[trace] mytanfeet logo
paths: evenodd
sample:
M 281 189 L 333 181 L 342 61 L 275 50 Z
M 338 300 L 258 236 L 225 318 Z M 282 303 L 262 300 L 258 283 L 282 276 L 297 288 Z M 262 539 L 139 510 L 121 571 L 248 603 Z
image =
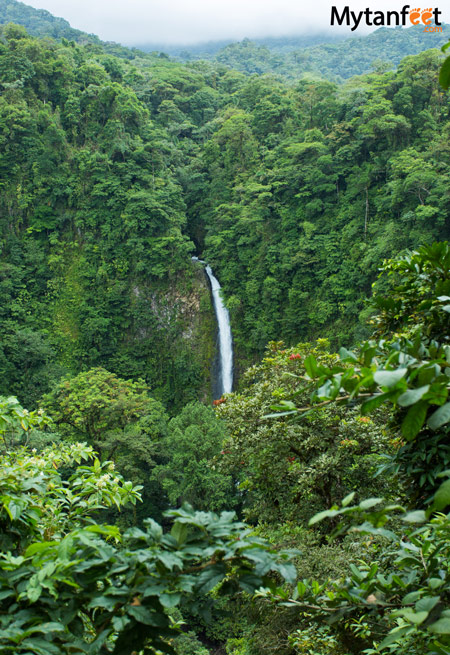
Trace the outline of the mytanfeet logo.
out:
M 442 32 L 442 24 L 439 18 L 442 13 L 438 8 L 416 8 L 410 9 L 410 5 L 406 5 L 399 11 L 374 11 L 368 8 L 362 11 L 354 12 L 347 6 L 340 10 L 335 5 L 331 9 L 331 25 L 344 25 L 351 26 L 352 32 L 364 21 L 367 26 L 405 26 L 411 24 L 415 25 L 424 24 L 424 32 Z

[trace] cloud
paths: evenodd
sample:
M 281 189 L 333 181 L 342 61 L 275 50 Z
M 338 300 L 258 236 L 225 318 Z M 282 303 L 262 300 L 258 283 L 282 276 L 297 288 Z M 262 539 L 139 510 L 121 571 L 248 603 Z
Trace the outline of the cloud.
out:
M 399 10 L 406 4 L 397 0 L 346 0 L 342 2 L 326 0 L 315 0 L 306 3 L 302 0 L 127 0 L 126 4 L 123 0 L 28 0 L 27 4 L 37 8 L 43 8 L 69 21 L 73 27 L 97 34 L 104 40 L 113 40 L 128 45 L 148 43 L 189 44 L 213 40 L 252 38 L 267 36 L 296 35 L 333 29 L 330 25 L 331 6 L 335 4 L 340 10 L 347 4 L 357 13 L 369 6 L 372 10 Z M 362 34 L 368 28 L 358 28 L 358 34 Z

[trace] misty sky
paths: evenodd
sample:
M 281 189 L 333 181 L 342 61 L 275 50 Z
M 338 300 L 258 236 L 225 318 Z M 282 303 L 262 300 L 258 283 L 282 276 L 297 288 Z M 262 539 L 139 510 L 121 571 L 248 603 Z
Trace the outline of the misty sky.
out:
M 335 4 L 341 10 L 347 3 L 352 11 L 360 11 L 368 7 L 372 10 L 398 10 L 407 3 L 396 0 L 346 0 L 342 2 L 325 0 L 312 0 L 308 2 L 301 0 L 25 0 L 25 4 L 50 11 L 54 15 L 65 18 L 74 27 L 90 33 L 94 33 L 104 40 L 112 40 L 128 45 L 149 43 L 170 44 L 190 44 L 212 40 L 252 38 L 270 36 L 296 35 L 339 28 L 330 28 L 331 5 Z M 437 6 L 443 11 L 441 18 L 448 23 L 448 0 L 442 0 Z M 362 34 L 370 30 L 360 27 L 355 34 Z

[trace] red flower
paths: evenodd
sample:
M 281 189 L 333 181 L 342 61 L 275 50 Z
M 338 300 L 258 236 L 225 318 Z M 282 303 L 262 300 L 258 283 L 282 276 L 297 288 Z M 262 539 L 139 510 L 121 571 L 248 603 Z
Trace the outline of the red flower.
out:
M 294 353 L 289 356 L 289 360 L 297 360 L 301 359 L 301 355 L 298 353 Z

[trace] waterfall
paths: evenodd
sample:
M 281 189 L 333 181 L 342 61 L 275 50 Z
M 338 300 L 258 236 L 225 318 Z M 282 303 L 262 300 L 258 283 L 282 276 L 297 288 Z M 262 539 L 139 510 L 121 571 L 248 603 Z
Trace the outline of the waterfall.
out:
M 220 292 L 221 288 L 220 284 L 214 275 L 210 266 L 206 264 L 205 271 L 210 281 L 214 307 L 218 328 L 219 354 L 219 378 L 217 388 L 218 397 L 220 397 L 225 393 L 231 393 L 233 384 L 233 349 L 231 328 L 228 309 L 225 306 Z M 193 256 L 193 260 L 203 264 L 207 263 Z

